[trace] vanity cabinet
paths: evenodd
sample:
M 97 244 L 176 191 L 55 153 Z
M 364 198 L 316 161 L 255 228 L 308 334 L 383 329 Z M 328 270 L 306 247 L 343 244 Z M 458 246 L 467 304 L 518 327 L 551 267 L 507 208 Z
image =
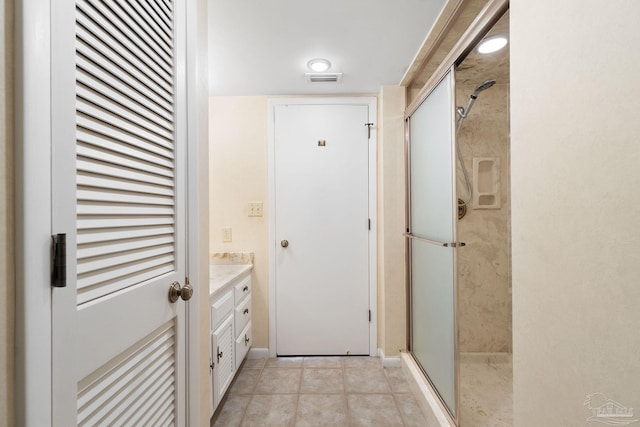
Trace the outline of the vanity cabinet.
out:
M 210 317 L 211 321 L 210 383 L 211 396 L 210 409 L 210 415 L 212 415 L 227 391 L 237 371 L 248 352 L 251 346 L 251 287 L 250 266 L 211 266 L 211 276 L 215 278 L 210 280 Z

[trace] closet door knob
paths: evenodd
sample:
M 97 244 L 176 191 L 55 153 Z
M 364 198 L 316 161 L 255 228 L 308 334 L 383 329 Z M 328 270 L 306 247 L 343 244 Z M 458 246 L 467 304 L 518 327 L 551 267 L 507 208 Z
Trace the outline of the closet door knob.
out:
M 282 240 L 281 242 L 281 246 L 284 248 L 288 247 L 289 245 L 289 244 L 288 240 Z

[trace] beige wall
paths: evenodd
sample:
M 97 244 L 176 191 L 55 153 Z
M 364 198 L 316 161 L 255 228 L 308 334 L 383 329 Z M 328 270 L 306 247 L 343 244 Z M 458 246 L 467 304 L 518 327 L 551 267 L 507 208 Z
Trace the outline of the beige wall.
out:
M 592 411 L 582 405 L 588 394 L 599 392 L 625 406 L 640 412 L 640 342 L 638 330 L 640 323 L 640 171 L 640 125 L 639 30 L 640 1 L 622 0 L 610 3 L 597 0 L 536 1 L 515 0 L 511 3 L 511 90 L 514 367 L 514 426 L 584 426 Z
M 14 309 L 14 289 L 13 238 L 14 229 L 13 222 L 13 117 L 12 106 L 13 86 L 12 82 L 13 26 L 13 0 L 0 0 L 0 21 L 2 25 L 0 32 L 0 344 L 0 427 L 13 426 L 13 389 Z
M 499 159 L 500 205 L 499 209 L 475 209 L 472 201 L 467 207 L 467 214 L 457 223 L 458 239 L 468 245 L 458 251 L 459 339 L 460 350 L 464 352 L 511 352 L 511 296 L 509 190 L 509 136 L 508 83 L 498 83 L 490 89 L 482 92 L 457 134 L 457 138 L 470 179 L 473 184 L 473 157 L 495 157 Z M 474 75 L 474 80 L 456 82 L 456 105 L 466 106 L 471 94 L 480 80 Z M 468 195 L 460 163 L 457 162 L 457 188 L 459 197 L 466 199 Z
M 210 252 L 254 252 L 255 256 L 254 268 L 252 275 L 252 325 L 254 348 L 268 348 L 268 218 L 267 191 L 268 97 L 211 97 L 210 103 Z M 256 201 L 263 201 L 263 217 L 248 217 L 247 203 Z M 232 227 L 232 243 L 223 243 L 221 228 L 226 226 Z
M 404 122 L 405 88 L 400 86 L 384 86 L 380 92 L 378 118 L 378 174 L 377 179 L 378 201 L 377 213 L 378 253 L 378 345 L 384 352 L 385 356 L 398 356 L 400 351 L 406 349 L 406 296 L 405 263 L 405 240 L 403 236 L 405 224 L 405 185 L 404 162 Z
M 268 348 L 268 220 L 267 191 L 268 97 L 211 97 L 210 102 L 210 239 L 212 252 L 251 251 L 255 253 L 255 266 L 253 274 L 254 288 L 252 296 L 254 345 L 258 348 Z M 378 218 L 378 279 L 378 346 L 389 356 L 398 355 L 400 349 L 406 349 L 405 322 L 404 240 L 401 235 L 404 224 L 403 119 L 404 101 L 404 87 L 386 87 L 382 89 L 379 114 L 382 127 L 378 152 L 378 162 L 383 171 L 379 173 L 378 192 L 379 200 L 378 214 L 386 219 Z M 247 203 L 251 201 L 264 201 L 264 218 L 247 217 Z M 232 243 L 222 243 L 221 227 L 232 226 Z

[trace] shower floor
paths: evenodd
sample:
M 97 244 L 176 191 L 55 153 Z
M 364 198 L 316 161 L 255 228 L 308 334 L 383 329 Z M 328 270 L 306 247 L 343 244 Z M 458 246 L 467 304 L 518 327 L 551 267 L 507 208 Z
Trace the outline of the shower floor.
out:
M 513 426 L 512 371 L 512 362 L 511 355 L 506 353 L 461 353 L 460 358 L 460 384 L 461 398 L 460 415 L 461 427 L 509 427 Z

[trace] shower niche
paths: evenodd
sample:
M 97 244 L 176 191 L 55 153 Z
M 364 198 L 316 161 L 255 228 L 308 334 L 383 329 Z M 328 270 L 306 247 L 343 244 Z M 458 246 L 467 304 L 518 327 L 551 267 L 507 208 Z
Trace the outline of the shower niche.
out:
M 496 157 L 473 157 L 472 185 L 473 191 L 472 203 L 473 209 L 498 209 L 501 207 L 500 198 L 501 193 L 500 188 L 500 158 Z

